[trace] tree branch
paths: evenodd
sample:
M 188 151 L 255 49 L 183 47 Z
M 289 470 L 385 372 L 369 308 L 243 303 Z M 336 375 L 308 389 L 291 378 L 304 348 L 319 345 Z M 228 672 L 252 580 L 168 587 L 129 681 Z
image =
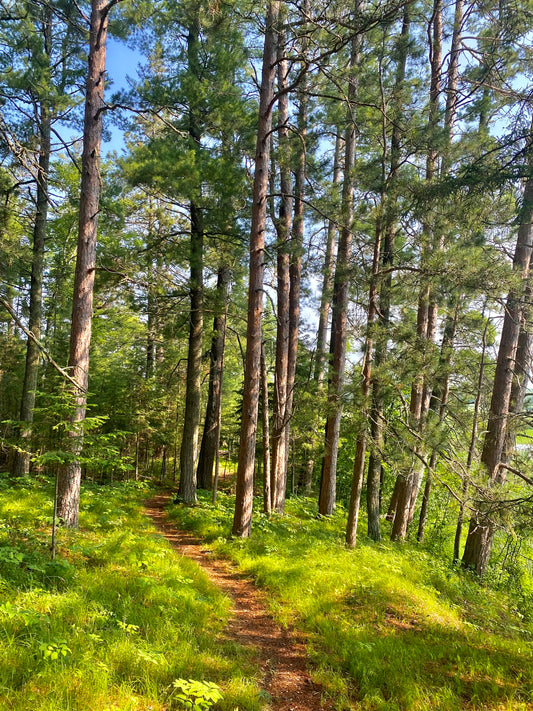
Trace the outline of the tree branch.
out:
M 0 296 L 0 303 L 8 312 L 17 325 L 25 334 L 29 338 L 34 342 L 50 364 L 56 369 L 58 373 L 76 387 L 76 389 L 84 393 L 88 391 L 76 381 L 67 371 L 57 364 L 48 351 L 29 329 L 26 328 L 17 315 L 9 303 Z

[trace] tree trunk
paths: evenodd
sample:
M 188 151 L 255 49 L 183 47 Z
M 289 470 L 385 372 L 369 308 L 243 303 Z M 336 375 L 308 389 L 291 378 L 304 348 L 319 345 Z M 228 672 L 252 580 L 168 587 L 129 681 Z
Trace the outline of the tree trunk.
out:
M 324 260 L 323 279 L 319 312 L 319 322 L 317 332 L 317 343 L 315 355 L 315 370 L 314 377 L 319 386 L 322 387 L 326 369 L 326 347 L 329 315 L 331 302 L 331 293 L 333 285 L 333 273 L 335 254 L 335 245 L 337 234 L 337 226 L 335 220 L 328 220 L 326 250 Z M 341 180 L 341 160 L 342 138 L 338 130 L 336 137 L 333 170 L 333 189 L 336 190 Z
M 346 533 L 346 545 L 352 548 L 356 546 L 357 527 L 361 493 L 364 475 L 367 433 L 367 426 L 369 403 L 369 398 L 371 390 L 372 366 L 374 346 L 374 330 L 378 312 L 378 284 L 382 237 L 382 223 L 380 215 L 376 222 L 376 230 L 369 293 L 369 303 L 367 315 L 367 321 L 361 389 L 362 401 L 362 421 L 357 438 L 351 494 L 348 515 Z
M 524 296 L 529 275 L 532 250 L 533 179 L 529 178 L 526 184 L 515 253 L 512 267 L 521 274 L 524 286 L 521 292 L 512 291 L 507 298 L 504 321 L 498 354 L 487 428 L 481 457 L 481 461 L 487 472 L 489 489 L 504 484 L 506 479 L 506 471 L 501 465 L 502 460 L 510 455 L 506 450 L 511 397 L 524 305 Z M 483 575 L 488 565 L 495 531 L 494 520 L 481 503 L 477 513 L 472 516 L 462 561 L 464 567 L 474 569 L 479 575 Z
M 344 175 L 341 206 L 342 226 L 339 242 L 334 281 L 330 352 L 332 356 L 328 387 L 328 413 L 325 432 L 325 452 L 322 467 L 322 474 L 319 501 L 319 514 L 324 515 L 331 515 L 334 511 L 336 499 L 336 474 L 342 407 L 347 334 L 347 313 L 350 273 L 354 193 L 354 174 L 356 138 L 355 117 L 359 83 L 356 73 L 361 58 L 362 34 L 356 33 L 352 36 L 349 67 L 350 71 L 345 137 Z M 358 14 L 361 8 L 361 0 L 356 0 L 354 15 Z
M 280 94 L 278 102 L 278 137 L 281 199 L 280 200 L 279 215 L 276 221 L 277 241 L 277 317 L 276 358 L 274 384 L 271 464 L 272 470 L 271 506 L 273 510 L 282 510 L 285 494 L 286 470 L 285 456 L 287 431 L 286 425 L 287 416 L 289 341 L 289 321 L 290 267 L 289 243 L 292 220 L 292 192 L 290 158 L 288 134 L 289 130 L 289 98 L 286 89 L 288 74 L 288 62 L 283 57 L 285 49 L 285 34 L 281 30 L 278 37 L 278 56 L 277 81 Z
M 197 471 L 198 488 L 211 490 L 212 486 L 213 467 L 216 459 L 216 453 L 219 445 L 220 433 L 219 425 L 222 401 L 222 390 L 224 355 L 226 330 L 227 312 L 231 274 L 229 267 L 221 264 L 218 271 L 216 294 L 216 314 L 214 318 L 210 358 L 209 386 L 205 420 Z
M 36 212 L 33 233 L 33 247 L 28 328 L 39 342 L 41 336 L 42 300 L 45 244 L 48 210 L 48 184 L 51 144 L 51 112 L 45 102 L 41 100 L 40 109 L 39 127 L 40 142 L 36 194 Z M 29 474 L 30 460 L 30 441 L 34 412 L 40 356 L 40 352 L 35 340 L 28 338 L 27 343 L 25 369 L 20 410 L 20 449 L 15 452 L 13 467 L 13 476 L 22 476 Z M 52 16 L 51 9 L 47 7 L 43 21 L 45 53 L 49 61 L 52 49 Z
M 201 185 L 197 185 L 194 197 L 190 202 L 190 300 L 191 304 L 185 402 L 184 423 L 180 453 L 180 479 L 178 495 L 185 504 L 193 504 L 197 501 L 196 463 L 200 415 L 203 338 L 203 227 L 202 212 L 198 202 L 201 197 Z M 201 76 L 200 53 L 200 32 L 199 9 L 196 8 L 190 22 L 187 40 L 187 60 L 189 69 L 198 82 Z M 194 151 L 199 151 L 202 132 L 197 108 L 192 101 L 189 110 L 189 135 Z
M 445 419 L 449 393 L 449 385 L 450 363 L 453 352 L 459 314 L 460 305 L 463 297 L 459 296 L 452 315 L 448 316 L 444 330 L 440 353 L 437 378 L 429 406 L 430 413 L 434 414 L 433 418 L 435 426 L 440 427 Z M 439 452 L 435 446 L 432 451 L 426 474 L 426 482 L 424 490 L 417 534 L 417 540 L 421 542 L 424 536 L 429 507 L 429 502 L 433 477 Z
M 464 519 L 464 515 L 469 484 L 468 477 L 473 461 L 476 449 L 476 444 L 478 440 L 478 435 L 479 415 L 482 397 L 482 388 L 484 376 L 487 340 L 487 333 L 490 322 L 490 318 L 487 317 L 482 339 L 482 349 L 478 374 L 477 389 L 474 408 L 470 441 L 466 465 L 466 472 L 463 476 L 462 489 L 462 497 L 457 522 L 454 543 L 453 563 L 458 563 L 460 556 L 460 548 Z
M 458 92 L 458 72 L 461 47 L 461 37 L 463 22 L 463 0 L 456 0 L 450 57 L 447 73 L 446 96 L 446 102 L 444 124 L 446 144 L 442 152 L 441 169 L 441 176 L 447 176 L 451 165 L 450 158 L 453 132 L 457 110 Z M 437 380 L 437 399 L 441 401 L 438 407 L 440 425 L 445 415 L 449 386 L 448 382 L 449 362 L 456 326 L 457 312 L 452 325 L 453 333 L 450 344 L 445 345 L 450 324 L 449 319 L 445 330 Z M 431 455 L 418 527 L 417 540 L 422 541 L 428 513 L 429 500 L 438 453 L 434 450 Z M 416 500 L 418 494 L 419 484 L 413 486 L 409 516 L 411 522 L 414 516 Z M 437 316 L 437 304 L 435 300 L 432 305 L 435 323 Z M 429 386 L 426 386 L 428 397 L 430 392 Z M 438 402 L 432 409 L 437 411 Z
M 264 475 L 263 498 L 263 512 L 270 516 L 272 510 L 271 501 L 271 476 L 270 453 L 269 414 L 268 380 L 267 373 L 264 341 L 262 341 L 261 348 L 261 382 L 262 404 L 262 428 L 263 450 L 263 471 Z
M 299 109 L 297 122 L 298 132 L 298 151 L 295 178 L 294 216 L 292 228 L 292 237 L 290 247 L 290 257 L 289 274 L 290 280 L 289 303 L 289 328 L 287 382 L 287 397 L 285 417 L 285 439 L 283 489 L 277 491 L 276 510 L 281 513 L 284 509 L 289 461 L 290 430 L 294 404 L 294 394 L 298 347 L 300 309 L 301 270 L 304 230 L 304 207 L 306 167 L 307 114 L 308 108 L 307 83 L 305 75 L 300 83 L 298 90 Z M 306 16 L 309 11 L 309 2 L 305 0 L 303 11 Z M 294 477 L 292 488 L 294 490 Z
M 197 499 L 196 465 L 197 445 L 200 417 L 201 383 L 202 371 L 201 367 L 203 344 L 203 231 L 200 211 L 195 203 L 191 203 L 190 286 L 190 298 L 191 302 L 189 339 L 186 382 L 185 408 L 182 441 L 180 452 L 180 480 L 178 496 L 185 504 L 194 504 Z
M 414 507 L 420 486 L 423 472 L 419 456 L 418 444 L 416 444 L 409 473 L 398 476 L 396 484 L 397 501 L 391 536 L 392 540 L 404 539 L 414 513 Z M 434 0 L 433 13 L 430 22 L 430 49 L 429 53 L 431 72 L 428 127 L 433 132 L 439 121 L 439 98 L 441 86 L 442 42 L 442 0 Z M 428 276 L 423 279 L 419 297 L 417 319 L 417 338 L 425 354 L 436 330 L 437 309 Z M 410 427 L 419 433 L 423 428 L 430 398 L 429 378 L 423 370 L 414 378 L 411 389 L 410 414 Z M 435 141 L 431 138 L 426 163 L 426 179 L 429 183 L 436 177 L 438 154 Z M 422 272 L 428 257 L 436 247 L 434 231 L 429 222 L 423 227 L 427 235 L 427 244 L 423 249 L 421 261 Z
M 400 116 L 404 107 L 403 95 L 409 46 L 410 26 L 410 4 L 406 3 L 403 11 L 402 28 L 398 43 L 398 58 L 393 95 L 393 111 L 390 159 L 390 170 L 384 195 L 385 200 L 384 211 L 383 245 L 381 259 L 383 274 L 380 281 L 379 296 L 378 332 L 376 336 L 375 365 L 378 372 L 372 379 L 372 401 L 370 413 L 371 442 L 368 465 L 367 487 L 368 536 L 376 542 L 381 539 L 380 515 L 381 511 L 382 461 L 382 451 L 384 447 L 384 396 L 379 369 L 386 363 L 390 320 L 392 277 L 392 268 L 394 256 L 394 244 L 397 218 L 396 213 L 397 205 L 396 186 L 398 173 L 401 163 L 401 140 L 402 136 Z
M 245 537 L 250 535 L 253 503 L 253 477 L 258 413 L 260 361 L 262 334 L 261 322 L 262 317 L 265 233 L 270 151 L 270 134 L 272 123 L 272 109 L 277 53 L 277 23 L 280 6 L 279 0 L 269 0 L 267 12 L 260 95 L 259 115 L 256 147 L 250 246 L 247 335 L 247 344 L 237 479 L 235 510 L 232 531 L 234 535 Z
M 61 468 L 58 480 L 58 516 L 68 528 L 76 528 L 78 524 L 81 466 L 78 460 L 83 444 L 83 423 L 85 419 L 92 323 L 92 311 L 100 188 L 100 152 L 102 133 L 107 26 L 108 22 L 108 0 L 92 0 L 91 10 L 88 70 L 86 90 L 78 237 L 70 341 L 69 368 L 80 387 L 75 393 L 75 410 L 71 419 L 68 437 L 73 460 Z
M 514 377 L 511 390 L 509 410 L 510 410 L 510 417 L 507 430 L 507 440 L 502 458 L 503 462 L 508 463 L 512 456 L 516 442 L 516 434 L 523 420 L 523 409 L 531 372 L 533 349 L 533 334 L 531 330 L 531 306 L 533 290 L 529 282 L 525 288 L 523 309 L 514 372 Z

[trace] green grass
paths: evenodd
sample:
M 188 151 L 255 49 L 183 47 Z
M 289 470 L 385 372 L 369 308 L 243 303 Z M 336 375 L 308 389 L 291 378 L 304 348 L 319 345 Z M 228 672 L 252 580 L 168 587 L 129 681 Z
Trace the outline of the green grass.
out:
M 288 516 L 268 518 L 255 513 L 252 538 L 246 541 L 230 539 L 232 500 L 222 495 L 215 510 L 205 500 L 197 508 L 169 507 L 171 519 L 205 536 L 213 550 L 228 556 L 269 591 L 273 611 L 282 624 L 294 624 L 308 633 L 309 653 L 315 667 L 315 673 L 333 697 L 338 708 L 365 711 L 459 711 L 463 709 L 499 711 L 523 711 L 533 708 L 533 674 L 532 627 L 522 621 L 513 601 L 413 545 L 375 544 L 361 536 L 356 551 L 343 548 L 344 518 L 342 510 L 329 520 L 317 520 L 315 503 L 297 499 L 287 502 Z
M 517 435 L 516 439 L 516 443 L 518 444 L 533 445 L 533 429 L 529 428 Z
M 146 487 L 133 484 L 83 488 L 79 532 L 59 531 L 58 559 L 50 562 L 48 553 L 52 505 L 51 483 L 25 480 L 14 482 L 0 476 L 0 709 L 17 711 L 110 710 L 137 711 L 181 708 L 173 682 L 179 678 L 214 682 L 221 687 L 223 698 L 216 709 L 256 711 L 264 704 L 254 679 L 255 669 L 250 653 L 224 639 L 223 631 L 230 615 L 228 598 L 213 587 L 199 567 L 172 550 L 142 512 L 142 503 L 151 493 Z

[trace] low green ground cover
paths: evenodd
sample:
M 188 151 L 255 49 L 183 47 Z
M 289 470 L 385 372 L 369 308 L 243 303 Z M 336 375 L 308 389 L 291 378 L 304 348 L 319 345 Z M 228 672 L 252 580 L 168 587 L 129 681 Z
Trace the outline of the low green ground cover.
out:
M 57 560 L 50 561 L 49 549 L 53 488 L 51 483 L 26 480 L 14 482 L 0 476 L 0 710 L 21 711 L 92 711 L 203 708 L 186 704 L 186 700 L 200 699 L 202 694 L 217 696 L 217 688 L 187 684 L 189 679 L 217 684 L 223 696 L 216 709 L 256 711 L 264 704 L 254 682 L 254 663 L 248 654 L 220 635 L 229 617 L 229 600 L 211 585 L 196 564 L 179 556 L 157 532 L 143 513 L 142 502 L 151 494 L 147 487 L 133 483 L 106 487 L 86 486 L 83 490 L 79 532 L 59 531 Z
M 176 522 L 205 536 L 210 548 L 229 557 L 269 591 L 273 610 L 282 624 L 294 624 L 308 633 L 310 655 L 316 668 L 316 674 L 334 698 L 338 708 L 365 711 L 458 711 L 464 709 L 499 711 L 524 711 L 533 708 L 533 625 L 525 619 L 510 596 L 482 585 L 468 574 L 453 569 L 446 562 L 411 544 L 374 543 L 361 536 L 357 549 L 349 552 L 343 545 L 344 517 L 341 509 L 329 520 L 316 520 L 316 503 L 297 498 L 287 502 L 287 516 L 268 518 L 255 513 L 252 539 L 244 541 L 230 538 L 233 499 L 222 495 L 214 509 L 205 497 L 197 507 L 169 506 L 169 515 Z

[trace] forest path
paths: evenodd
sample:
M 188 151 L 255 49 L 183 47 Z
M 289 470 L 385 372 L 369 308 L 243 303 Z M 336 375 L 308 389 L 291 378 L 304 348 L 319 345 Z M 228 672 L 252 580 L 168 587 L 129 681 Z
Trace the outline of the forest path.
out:
M 265 594 L 249 579 L 245 578 L 228 560 L 212 558 L 208 551 L 202 549 L 202 541 L 189 532 L 177 529 L 166 517 L 164 510 L 170 499 L 169 494 L 160 494 L 146 503 L 146 512 L 171 545 L 183 555 L 199 563 L 213 583 L 232 599 L 234 613 L 226 630 L 227 637 L 244 646 L 252 647 L 257 655 L 262 675 L 262 689 L 271 696 L 270 709 L 274 711 L 329 711 L 333 708 L 328 702 L 321 703 L 322 688 L 312 681 L 306 669 L 307 661 L 303 636 L 292 630 L 286 630 L 278 626 L 267 609 Z

